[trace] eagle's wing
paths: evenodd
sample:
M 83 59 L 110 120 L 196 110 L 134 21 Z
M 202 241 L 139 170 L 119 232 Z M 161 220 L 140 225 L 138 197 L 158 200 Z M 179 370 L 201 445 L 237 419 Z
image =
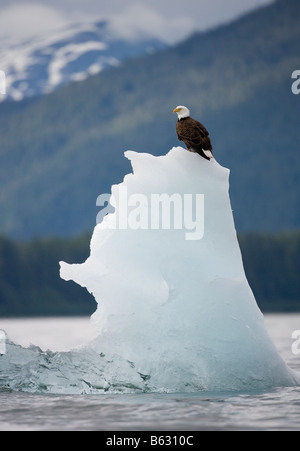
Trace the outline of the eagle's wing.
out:
M 191 146 L 199 146 L 203 140 L 209 136 L 208 132 L 204 125 L 197 121 L 189 117 L 186 121 L 180 121 L 178 124 L 177 131 L 178 139 L 182 141 L 186 141 L 190 143 Z

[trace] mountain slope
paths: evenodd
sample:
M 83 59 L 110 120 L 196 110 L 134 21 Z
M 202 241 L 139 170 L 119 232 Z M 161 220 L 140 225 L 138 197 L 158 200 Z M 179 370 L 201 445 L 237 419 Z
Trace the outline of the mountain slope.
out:
M 0 48 L 0 67 L 6 74 L 7 95 L 5 99 L 18 101 L 27 97 L 36 96 L 54 91 L 60 86 L 67 84 L 71 81 L 81 81 L 111 66 L 118 66 L 124 59 L 138 56 L 145 53 L 164 48 L 164 44 L 153 38 L 144 38 L 136 41 L 122 40 L 112 34 L 108 22 L 103 21 L 95 24 L 82 24 L 67 27 L 50 34 L 45 34 L 43 39 L 37 38 L 24 42 L 19 42 Z
M 177 144 L 175 129 L 176 117 L 170 113 L 177 104 L 186 104 L 192 111 L 192 115 L 205 123 L 212 137 L 215 155 L 218 161 L 231 169 L 231 196 L 238 230 L 274 230 L 300 227 L 299 201 L 300 187 L 297 182 L 300 168 L 299 141 L 299 97 L 291 93 L 291 73 L 300 67 L 298 44 L 300 40 L 300 2 L 296 0 L 280 0 L 272 5 L 246 16 L 235 22 L 204 34 L 197 34 L 182 44 L 150 56 L 139 58 L 126 63 L 122 67 L 110 69 L 81 83 L 73 84 L 47 96 L 13 105 L 3 103 L 0 107 L 0 205 L 1 211 L 0 230 L 17 237 L 50 234 L 74 234 L 93 227 L 97 212 L 96 199 L 99 194 L 109 192 L 111 184 L 120 182 L 130 168 L 122 154 L 127 148 L 143 152 L 156 150 L 157 155 Z

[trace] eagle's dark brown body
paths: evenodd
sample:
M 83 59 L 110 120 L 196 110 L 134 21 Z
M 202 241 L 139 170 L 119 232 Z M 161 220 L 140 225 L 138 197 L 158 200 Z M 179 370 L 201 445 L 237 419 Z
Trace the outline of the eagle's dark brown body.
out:
M 206 159 L 209 160 L 211 159 L 205 154 L 203 150 L 212 152 L 213 147 L 212 146 L 208 131 L 201 123 L 190 117 L 186 117 L 188 118 L 179 119 L 177 123 L 176 128 L 177 135 L 179 140 L 184 142 L 188 150 L 193 150 Z

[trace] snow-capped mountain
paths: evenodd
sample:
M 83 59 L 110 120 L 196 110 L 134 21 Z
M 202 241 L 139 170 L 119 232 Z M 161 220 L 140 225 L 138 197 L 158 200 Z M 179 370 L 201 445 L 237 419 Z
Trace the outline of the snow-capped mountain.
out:
M 5 73 L 6 89 L 6 95 L 5 99 L 18 101 L 28 97 L 35 96 L 51 92 L 57 88 L 72 81 L 81 81 L 92 75 L 96 74 L 109 67 L 118 65 L 125 59 L 152 52 L 164 48 L 165 44 L 156 39 L 144 38 L 134 41 L 125 40 L 113 35 L 107 22 L 103 21 L 95 24 L 77 24 L 53 33 L 24 42 L 12 43 L 0 49 L 0 70 Z M 0 101 L 5 98 L 1 96 Z

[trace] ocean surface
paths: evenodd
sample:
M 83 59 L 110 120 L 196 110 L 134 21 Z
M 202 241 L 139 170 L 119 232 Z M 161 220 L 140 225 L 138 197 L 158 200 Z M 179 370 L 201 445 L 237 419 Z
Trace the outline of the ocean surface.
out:
M 157 394 L 61 395 L 31 394 L 19 392 L 0 391 L 0 431 L 91 431 L 95 430 L 106 431 L 200 431 L 204 430 L 223 431 L 239 430 L 248 431 L 300 431 L 300 388 L 279 388 L 265 392 L 258 392 L 234 394 L 230 393 Z M 26 347 L 32 343 L 43 350 L 66 351 L 87 343 L 96 336 L 88 318 L 53 318 L 49 319 L 0 320 L 0 329 L 5 330 L 12 341 Z M 292 336 L 296 330 L 300 331 L 300 314 L 265 315 L 266 326 L 280 354 L 291 368 L 300 372 L 300 346 Z

